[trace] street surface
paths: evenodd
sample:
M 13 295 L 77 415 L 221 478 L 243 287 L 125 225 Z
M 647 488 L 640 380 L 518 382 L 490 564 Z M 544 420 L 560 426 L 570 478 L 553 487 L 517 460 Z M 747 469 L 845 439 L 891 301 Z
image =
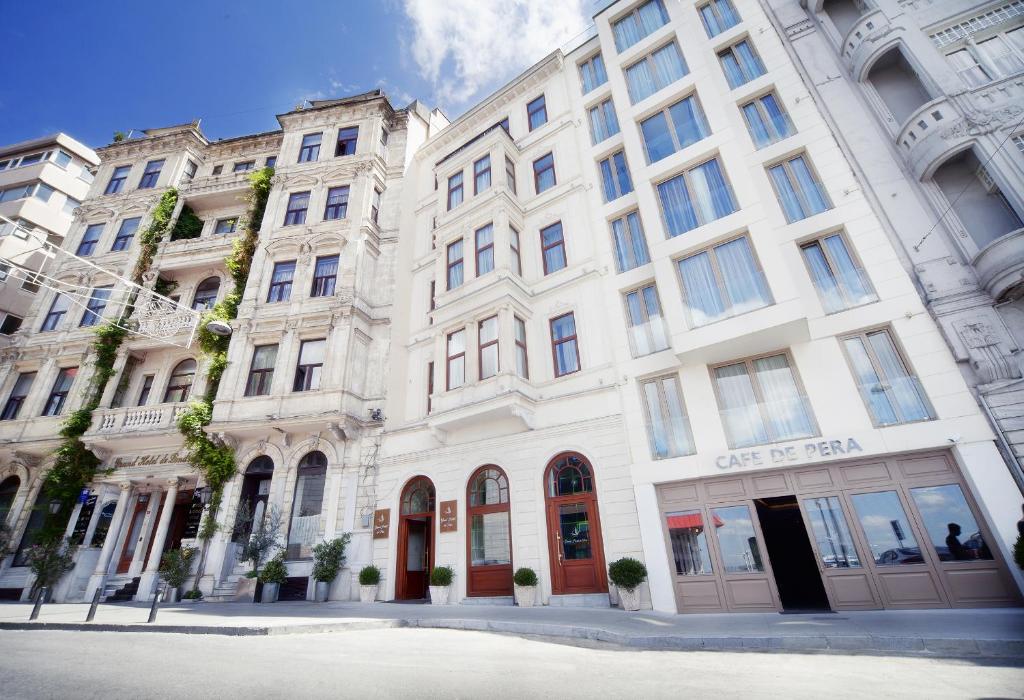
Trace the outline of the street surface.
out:
M 0 697 L 10 700 L 29 698 L 201 698 L 323 697 L 501 698 L 505 697 L 586 698 L 799 698 L 1024 698 L 1024 668 L 1019 661 L 956 660 L 930 658 L 766 653 L 628 651 L 609 648 L 586 648 L 512 636 L 450 630 L 392 629 L 260 637 L 239 637 L 104 632 L 0 631 Z

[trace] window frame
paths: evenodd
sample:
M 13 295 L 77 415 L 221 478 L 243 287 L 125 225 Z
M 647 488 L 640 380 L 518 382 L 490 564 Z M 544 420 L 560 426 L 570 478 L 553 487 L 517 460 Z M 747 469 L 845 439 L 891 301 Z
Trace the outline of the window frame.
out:
M 574 311 L 570 311 L 549 319 L 549 331 L 551 343 L 551 348 L 553 364 L 553 372 L 556 379 L 579 372 L 582 364 L 579 350 L 578 335 L 578 330 L 575 318 Z M 558 357 L 557 350 L 560 345 L 565 344 L 570 342 L 573 343 L 576 362 L 576 368 L 563 372 L 559 372 Z M 573 325 L 573 333 L 569 336 L 557 340 L 555 339 L 554 326 L 555 322 L 567 317 L 571 317 Z
M 142 175 L 137 189 L 152 189 L 156 187 L 166 161 L 166 159 L 156 159 L 147 162 Z
M 494 244 L 494 224 L 492 222 L 479 227 L 474 232 L 475 256 L 475 270 L 476 278 L 494 271 L 495 267 Z M 490 233 L 490 241 L 482 246 L 480 244 L 480 234 L 489 229 Z M 481 259 L 483 255 L 489 253 L 489 269 L 482 271 Z
M 932 421 L 939 419 L 933 404 L 918 376 L 900 339 L 891 325 L 883 324 L 836 336 L 850 372 L 851 377 L 857 388 L 865 409 L 875 428 L 884 428 Z M 878 420 L 860 388 L 857 370 L 846 348 L 846 340 L 856 338 L 860 340 L 876 375 L 882 384 L 890 384 L 891 378 L 882 369 L 875 352 L 868 339 L 870 335 L 885 333 L 907 377 L 913 379 L 917 386 L 919 398 L 927 415 L 926 418 L 914 420 L 899 420 L 894 423 L 883 423 Z M 896 417 L 902 419 L 902 410 L 895 401 L 889 398 L 889 402 Z
M 76 255 L 80 257 L 89 257 L 93 255 L 104 232 L 106 223 L 95 223 L 88 224 L 76 249 Z M 93 229 L 98 231 L 92 240 L 88 239 L 89 234 Z M 88 245 L 88 250 L 83 249 Z
M 500 372 L 500 348 L 499 344 L 500 332 L 500 325 L 498 315 L 496 313 L 477 321 L 478 353 L 478 376 L 480 381 L 496 377 Z M 484 376 L 484 353 L 492 347 L 494 348 L 495 362 L 494 364 L 495 368 L 494 374 Z M 483 341 L 484 324 L 493 320 L 495 329 L 493 340 Z
M 292 386 L 292 393 L 296 393 L 319 390 L 322 388 L 323 374 L 322 368 L 325 364 L 323 360 L 318 363 L 302 364 L 303 349 L 309 344 L 319 342 L 323 343 L 323 355 L 325 360 L 327 356 L 327 343 L 326 338 L 310 338 L 300 340 L 298 353 L 296 357 L 296 362 L 294 378 Z M 314 374 L 312 370 L 320 368 L 321 372 L 316 387 L 312 386 Z
M 474 196 L 478 195 L 492 186 L 491 171 L 490 154 L 487 154 L 473 162 L 474 184 Z M 486 175 L 487 183 L 481 188 L 481 179 Z M 482 169 L 478 170 L 478 166 L 486 161 L 486 167 Z
M 677 458 L 697 454 L 696 446 L 678 371 L 646 378 L 637 382 L 639 390 L 651 458 L 656 461 L 660 460 Z M 682 430 L 689 449 L 676 453 L 658 454 L 655 446 L 654 425 L 653 418 L 645 389 L 649 385 L 655 385 L 662 422 L 667 426 L 672 423 L 672 415 L 667 392 L 664 387 L 664 381 L 670 381 L 674 383 L 679 403 L 679 412 L 682 418 Z
M 465 337 L 466 331 L 465 327 L 461 327 L 446 334 L 445 348 L 446 360 L 446 391 L 452 391 L 466 385 L 467 368 L 466 365 L 466 348 Z M 462 358 L 462 377 L 460 383 L 453 386 L 452 381 L 452 362 Z M 462 342 L 463 348 L 461 352 L 452 353 L 452 341 L 453 337 L 461 333 L 462 335 Z
M 57 291 L 45 316 L 39 332 L 50 332 L 58 330 L 65 317 L 70 309 L 71 301 L 69 297 Z M 58 303 L 60 299 L 64 299 L 66 304 L 63 309 L 56 309 Z
M 336 290 L 338 273 L 340 266 L 340 253 L 332 254 L 317 256 L 314 261 L 313 277 L 310 289 L 310 297 L 314 298 L 335 296 Z M 329 262 L 333 258 L 335 267 L 335 272 L 330 275 L 318 275 L 318 272 L 320 264 Z M 329 287 L 329 292 L 325 289 Z
M 92 288 L 81 318 L 78 325 L 79 328 L 92 327 L 100 323 L 103 317 L 103 314 L 110 300 L 113 289 L 113 285 L 101 286 Z M 97 297 L 95 293 L 105 291 L 107 295 Z
M 879 298 L 872 282 L 856 250 L 852 245 L 845 228 L 837 228 L 817 234 L 812 237 L 797 242 L 797 246 L 812 284 L 827 315 L 836 313 L 877 302 Z M 862 281 L 862 283 L 870 292 L 871 299 L 855 303 L 851 301 L 845 284 L 839 284 L 840 276 L 836 274 L 837 267 L 832 252 L 823 244 L 824 240 L 834 236 L 838 236 Z M 838 309 L 831 311 L 827 310 L 823 291 L 819 288 L 809 260 L 804 251 L 813 246 L 818 247 L 840 294 L 845 305 Z
M 151 373 L 143 375 L 138 398 L 136 403 L 136 407 L 144 406 L 148 404 L 153 385 L 155 382 L 155 374 Z
M 13 420 L 17 420 L 21 409 L 33 387 L 38 374 L 38 370 L 30 370 L 23 372 L 19 372 L 15 381 L 0 413 L 0 421 Z M 24 377 L 29 377 L 24 388 L 22 394 L 15 394 Z
M 544 92 L 526 104 L 528 131 L 531 132 L 545 125 L 548 121 L 548 116 L 546 106 L 546 98 Z M 534 125 L 533 121 L 534 115 L 543 113 L 542 121 Z
M 122 252 L 129 249 L 141 224 L 141 217 L 131 217 L 122 219 L 111 248 L 111 252 Z M 135 221 L 133 230 L 127 235 L 124 234 L 125 226 L 131 221 Z
M 662 0 L 648 0 L 640 3 L 610 22 L 613 40 L 616 50 L 620 54 L 626 51 L 631 47 L 641 43 L 643 40 L 671 22 L 671 17 L 668 13 L 667 8 Z M 616 28 L 624 21 L 628 18 L 633 18 L 636 22 L 638 27 L 642 28 L 643 24 L 640 20 L 640 9 L 652 3 L 658 6 L 660 10 L 660 15 L 664 22 L 658 27 L 652 31 L 639 37 L 633 43 L 626 45 L 620 45 Z
M 738 106 L 751 139 L 757 150 L 764 148 L 796 135 L 797 130 L 776 89 L 769 89 L 741 102 Z M 763 100 L 770 96 L 778 106 L 787 127 L 787 133 L 775 136 L 765 143 L 759 145 L 745 108 L 752 105 L 766 131 L 777 131 L 776 124 L 764 107 Z
M 598 51 L 577 64 L 578 71 L 581 87 L 581 94 L 586 95 L 595 90 L 602 85 L 606 84 L 608 80 L 607 71 L 607 67 L 604 62 L 602 52 Z M 588 88 L 586 74 L 589 66 L 589 71 L 594 77 L 595 82 Z M 597 83 L 598 78 L 597 71 L 595 67 L 599 61 L 601 68 L 600 72 L 604 75 L 604 79 Z
M 451 291 L 465 285 L 464 247 L 464 238 L 459 238 L 447 244 L 446 249 L 446 290 Z M 452 273 L 455 268 L 459 268 L 462 273 L 462 280 L 457 284 L 452 287 Z M 452 260 L 452 251 L 455 246 L 459 246 L 458 250 L 459 258 Z
M 288 193 L 288 199 L 286 205 L 286 213 L 282 227 L 300 225 L 305 225 L 311 198 L 311 191 L 307 190 Z M 292 208 L 296 201 L 305 198 L 304 208 Z
M 194 358 L 185 358 L 174 365 L 169 376 L 162 403 L 179 403 L 187 401 L 190 397 L 198 370 L 198 364 Z M 182 372 L 178 374 L 177 369 L 190 361 L 193 363 L 191 375 Z M 185 377 L 190 375 L 191 377 L 187 384 L 172 384 L 176 377 Z M 175 401 L 172 392 L 181 392 L 181 397 Z
M 756 248 L 748 231 L 745 230 L 739 234 L 711 243 L 704 247 L 690 251 L 673 259 L 687 323 L 689 329 L 702 328 L 772 306 L 776 303 L 772 289 L 767 279 Z M 725 278 L 718 263 L 716 249 L 738 240 L 746 238 L 758 274 L 764 283 L 768 298 L 766 303 L 760 307 L 739 313 L 732 313 L 733 304 L 724 282 Z M 708 252 L 719 298 L 728 302 L 729 313 L 702 324 L 696 324 L 689 303 L 681 265 L 682 261 Z
M 834 204 L 806 150 L 801 150 L 765 164 L 765 171 L 770 181 L 779 207 L 782 212 L 787 224 L 793 224 L 834 209 Z M 801 158 L 819 191 L 819 195 L 825 202 L 827 206 L 819 211 L 811 211 L 807 196 L 802 187 L 798 187 L 799 182 L 790 163 Z M 772 175 L 772 168 L 782 167 L 788 182 L 804 215 L 800 218 L 790 219 L 789 213 L 783 202 L 783 198 L 775 179 Z
M 611 96 L 607 97 L 587 107 L 587 120 L 590 132 L 592 146 L 603 142 L 621 132 L 621 125 L 618 119 L 613 100 Z M 598 133 L 596 126 L 600 126 L 602 134 Z M 595 123 L 595 114 L 598 118 Z
M 529 380 L 530 376 L 529 369 L 529 360 L 527 334 L 525 321 L 520 316 L 513 314 L 513 334 L 514 344 L 516 351 L 516 375 L 525 380 Z M 523 371 L 521 374 L 519 365 L 520 355 L 522 359 L 522 367 Z M 519 334 L 520 328 L 522 331 L 522 339 L 520 339 Z
M 451 211 L 461 205 L 465 201 L 464 194 L 464 178 L 463 171 L 460 170 L 448 177 L 447 198 L 447 211 Z M 453 203 L 454 196 L 458 192 L 458 201 Z
M 598 161 L 597 165 L 601 183 L 602 195 L 605 203 L 613 202 L 631 193 L 635 190 L 624 149 L 619 149 Z M 629 189 L 625 190 L 620 176 L 624 173 L 628 181 Z M 608 164 L 611 180 L 605 178 L 604 165 Z M 621 156 L 622 166 L 620 171 L 617 160 Z M 608 186 L 610 181 L 613 191 L 609 193 Z
M 511 192 L 518 197 L 517 189 L 515 166 L 514 162 L 506 153 L 505 158 L 505 167 L 506 185 Z
M 634 208 L 613 219 L 608 221 L 608 230 L 612 240 L 617 271 L 617 275 L 651 263 L 650 253 L 642 220 L 639 209 Z M 616 237 L 615 224 L 621 221 L 624 234 L 624 242 L 629 244 L 628 249 L 622 252 L 628 252 L 630 258 L 636 260 L 636 246 L 634 242 L 634 232 L 630 225 L 630 216 L 635 216 L 639 229 L 637 233 L 642 244 L 645 260 L 640 261 L 628 268 L 621 267 L 618 241 Z
M 336 140 L 335 157 L 342 157 L 351 155 L 355 155 L 357 151 L 359 127 L 357 126 L 340 127 L 337 133 Z M 349 137 L 350 132 L 354 132 L 353 136 Z M 351 151 L 347 151 L 350 144 L 351 146 Z
M 66 404 L 68 397 L 77 377 L 79 367 L 74 366 L 72 367 L 62 367 L 58 369 L 58 372 L 46 401 L 43 407 L 42 417 L 55 417 L 61 415 Z M 66 389 L 62 391 L 57 390 L 63 380 L 66 376 L 70 376 L 70 381 L 67 385 Z
M 297 266 L 297 260 L 286 260 L 284 261 L 274 261 L 271 272 L 266 303 L 278 303 L 290 301 L 290 295 L 294 281 L 295 273 Z M 274 277 L 279 267 L 291 265 L 291 275 L 287 281 L 274 282 Z M 279 290 L 277 294 L 275 299 L 275 290 Z
M 278 342 L 262 345 L 255 345 L 253 351 L 243 393 L 243 397 L 269 396 L 271 392 L 273 379 L 279 347 Z M 255 363 L 260 351 L 267 348 L 274 348 L 274 357 L 269 367 L 255 369 Z
M 708 38 L 711 39 L 724 33 L 743 22 L 742 17 L 731 0 L 708 0 L 710 1 L 698 5 L 696 9 Z M 718 6 L 722 3 L 728 5 L 732 15 L 736 18 L 736 22 L 724 27 L 723 17 Z M 719 31 L 713 32 L 711 27 L 708 23 L 704 13 L 705 8 L 709 9 L 714 16 L 716 22 L 722 27 Z
M 649 51 L 643 56 L 622 68 L 623 75 L 631 105 L 636 105 L 653 97 L 690 74 L 690 68 L 675 36 L 668 41 Z M 682 71 L 680 77 L 670 78 L 662 75 L 654 58 L 654 54 L 664 50 L 670 46 L 674 46 Z M 634 91 L 634 86 L 630 79 L 631 71 L 642 63 L 647 64 L 647 69 L 651 77 L 654 90 L 648 94 L 641 96 Z M 665 82 L 660 82 L 659 78 L 664 78 Z
M 638 122 L 641 139 L 648 165 L 661 161 L 676 153 L 699 143 L 713 134 L 705 112 L 696 90 L 694 90 L 667 105 L 655 111 L 650 113 Z M 695 107 L 695 112 L 699 117 L 698 121 L 702 135 L 697 140 L 685 145 L 680 141 L 676 125 L 670 110 L 688 100 L 692 100 Z M 664 155 L 657 159 L 653 160 L 643 125 L 659 116 L 663 117 L 666 125 L 666 129 L 673 147 L 672 152 Z
M 539 195 L 557 186 L 557 175 L 555 169 L 555 163 L 552 150 L 547 153 L 538 158 L 533 161 L 533 170 L 535 190 L 535 194 Z M 540 189 L 540 176 L 548 170 L 551 171 L 552 180 L 551 184 L 543 189 Z M 550 168 L 546 168 L 542 170 L 538 170 L 538 163 L 550 157 Z
M 655 280 L 650 280 L 622 292 L 621 297 L 627 325 L 627 336 L 632 358 L 645 357 L 670 348 L 669 332 L 664 313 L 663 307 Z M 644 293 L 648 288 L 653 290 L 654 300 L 658 307 L 658 317 L 665 343 L 663 347 L 657 347 L 651 326 L 651 311 L 647 306 L 647 299 Z M 647 338 L 648 346 L 653 349 L 641 354 L 636 346 L 632 328 L 642 327 Z M 635 323 L 629 303 L 629 297 L 634 294 L 639 296 L 641 316 L 640 323 Z
M 715 51 L 716 57 L 730 91 L 739 89 L 760 77 L 766 75 L 768 71 L 761 56 L 754 46 L 751 36 L 747 34 L 728 45 Z M 736 52 L 736 48 L 743 43 L 747 44 L 752 55 L 760 66 L 761 71 L 758 75 L 748 76 L 746 73 L 743 62 L 739 60 L 739 56 Z M 743 74 L 745 79 L 740 83 L 733 85 L 729 79 L 729 73 L 726 69 L 722 59 L 723 55 L 728 53 L 732 55 L 739 69 Z
M 730 216 L 742 208 L 738 202 L 727 171 L 724 167 L 720 152 L 716 152 L 710 156 L 692 164 L 661 179 L 652 182 L 657 200 L 661 217 L 661 222 L 669 240 Z M 692 180 L 692 173 L 697 169 L 711 162 L 716 161 L 729 196 L 733 210 L 715 219 L 705 219 L 705 213 L 692 198 L 692 194 L 695 190 Z M 695 227 L 673 233 L 671 228 L 662 196 L 659 187 L 682 176 L 691 208 L 697 220 Z
M 541 228 L 539 232 L 541 249 L 542 265 L 544 276 L 546 276 L 567 268 L 568 262 L 567 249 L 565 244 L 564 229 L 561 219 Z M 549 269 L 547 256 L 547 252 L 556 248 L 561 248 L 561 255 L 563 262 L 563 266 L 553 270 Z M 556 227 L 559 229 L 559 237 L 556 242 L 549 244 L 545 244 L 545 239 L 544 232 Z
M 510 224 L 509 229 L 510 263 L 510 268 L 517 276 L 522 277 L 522 265 L 521 244 L 520 231 Z
M 323 131 L 319 132 L 312 132 L 303 134 L 300 143 L 300 149 L 297 163 L 318 162 L 322 143 Z M 311 142 L 307 144 L 307 138 L 316 137 L 316 143 Z
M 130 174 L 132 167 L 129 163 L 125 165 L 115 166 L 107 185 L 104 191 L 104 195 L 113 195 L 120 194 L 124 189 L 127 179 Z

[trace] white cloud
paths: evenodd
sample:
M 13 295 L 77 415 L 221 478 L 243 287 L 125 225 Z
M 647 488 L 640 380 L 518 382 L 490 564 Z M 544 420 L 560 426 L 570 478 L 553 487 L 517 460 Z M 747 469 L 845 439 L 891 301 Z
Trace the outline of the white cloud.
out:
M 404 9 L 412 24 L 413 34 L 409 49 L 422 77 L 431 83 L 438 101 L 451 107 L 463 105 L 482 90 L 498 86 L 586 29 L 590 21 L 584 11 L 585 0 L 507 0 L 500 2 L 485 0 L 404 0 Z

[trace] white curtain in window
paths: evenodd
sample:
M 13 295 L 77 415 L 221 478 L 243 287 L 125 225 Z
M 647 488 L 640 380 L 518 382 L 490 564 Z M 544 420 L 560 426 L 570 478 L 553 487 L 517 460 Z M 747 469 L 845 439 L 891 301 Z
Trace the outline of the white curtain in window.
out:
M 909 374 L 905 368 L 888 333 L 884 331 L 870 334 L 868 338 L 893 397 L 905 422 L 929 419 L 929 412 L 919 390 L 916 378 Z
M 635 104 L 657 91 L 655 80 L 649 63 L 645 60 L 627 68 L 625 72 L 631 98 L 631 102 Z
M 729 440 L 730 447 L 737 448 L 768 442 L 768 433 L 762 419 L 753 387 L 744 364 L 741 363 L 715 369 L 717 386 L 722 405 L 721 411 Z
M 788 440 L 811 436 L 816 432 L 809 415 L 805 400 L 799 390 L 785 355 L 777 355 L 755 360 L 754 365 L 765 402 L 765 412 L 773 440 Z
M 771 299 L 764 276 L 758 268 L 748 238 L 740 238 L 715 248 L 715 252 L 726 290 L 728 294 L 733 315 L 742 313 L 771 304 Z
M 720 295 L 709 253 L 704 252 L 681 260 L 679 265 L 688 307 L 693 326 L 701 326 L 723 317 L 726 312 L 726 306 Z
M 731 195 L 717 159 L 713 159 L 691 169 L 690 174 L 696 206 L 701 216 L 701 223 L 705 223 L 725 216 L 733 212 L 734 208 Z
M 877 424 L 882 425 L 890 425 L 898 422 L 897 416 L 879 376 L 876 372 L 862 341 L 859 337 L 845 339 L 844 345 L 856 375 L 859 388 Z

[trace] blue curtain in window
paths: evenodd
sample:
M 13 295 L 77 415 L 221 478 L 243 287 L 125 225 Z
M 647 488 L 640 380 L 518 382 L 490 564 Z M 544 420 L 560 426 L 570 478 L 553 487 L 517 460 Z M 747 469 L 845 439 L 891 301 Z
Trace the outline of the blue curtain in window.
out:
M 864 398 L 877 424 L 882 425 L 891 425 L 899 422 L 885 389 L 869 358 L 861 338 L 857 337 L 845 339 L 844 345 L 857 378 L 858 385 Z
M 690 170 L 694 191 L 695 199 L 698 204 L 698 208 L 704 218 L 703 223 L 723 217 L 733 212 L 735 208 L 732 197 L 717 159 L 713 159 Z
M 669 21 L 666 10 L 661 0 L 653 0 L 639 7 L 638 12 L 642 26 L 644 36 L 649 35 Z
M 697 227 L 698 222 L 685 181 L 684 176 L 680 175 L 658 185 L 658 190 L 666 221 L 666 226 L 670 236 L 675 236 Z
M 894 399 L 905 422 L 925 420 L 930 417 L 930 413 L 921 395 L 917 380 L 907 372 L 888 333 L 883 331 L 867 335 L 868 339 L 889 386 L 889 391 Z
M 610 159 L 606 159 L 600 162 L 600 166 L 605 202 L 614 200 L 616 197 L 614 177 L 611 165 Z
M 720 60 L 725 74 L 730 87 L 735 89 L 747 81 L 734 54 L 730 50 L 720 54 Z
M 614 24 L 613 29 L 616 47 L 620 52 L 638 42 L 645 35 L 641 34 L 640 27 L 634 15 L 630 15 Z
M 799 187 L 808 206 L 807 216 L 819 213 L 828 209 L 829 205 L 821 186 L 814 178 L 802 156 L 790 160 L 790 165 L 795 175 Z
M 766 281 L 756 262 L 748 238 L 740 238 L 714 248 L 724 285 L 729 298 L 731 315 L 744 313 L 770 304 L 771 300 Z
M 771 143 L 774 137 L 769 133 L 767 125 L 763 121 L 760 113 L 753 102 L 742 107 L 743 112 L 749 127 L 751 134 L 756 146 L 760 148 Z
M 824 244 L 836 265 L 836 275 L 844 288 L 852 304 L 859 304 L 873 299 L 874 295 L 864 276 L 863 272 L 855 263 L 840 235 L 835 234 L 824 238 Z
M 735 52 L 739 59 L 742 70 L 746 77 L 744 82 L 748 81 L 764 73 L 765 69 L 758 56 L 755 54 L 748 41 L 745 40 L 738 43 L 735 47 Z
M 788 118 L 781 108 L 776 99 L 774 94 L 769 93 L 760 98 L 761 103 L 769 117 L 776 133 L 775 138 L 787 137 L 790 133 L 790 126 Z
M 787 221 L 792 222 L 804 218 L 803 208 L 783 165 L 780 164 L 769 168 L 769 172 L 776 186 L 777 190 Z
M 726 305 L 720 294 L 709 253 L 704 252 L 681 260 L 679 266 L 687 303 L 690 313 L 693 326 L 701 326 L 723 317 L 726 313 Z
M 633 191 L 633 189 L 629 172 L 623 151 L 615 154 L 612 158 L 614 162 L 618 182 L 619 190 L 618 195 L 623 195 Z
M 663 113 L 659 113 L 641 122 L 641 129 L 650 162 L 655 162 L 674 153 L 674 145 L 668 129 L 667 119 Z
M 669 108 L 676 134 L 682 148 L 694 143 L 707 136 L 709 131 L 705 118 L 696 99 L 691 96 L 674 105 Z
M 687 72 L 686 64 L 676 43 L 672 42 L 652 54 L 655 69 L 657 89 L 660 89 L 685 76 Z
M 831 313 L 846 307 L 837 282 L 818 243 L 803 248 L 803 252 L 808 264 L 815 285 L 821 295 L 826 313 Z
M 632 103 L 636 103 L 653 94 L 657 89 L 651 69 L 650 64 L 645 60 L 626 69 L 625 74 Z

